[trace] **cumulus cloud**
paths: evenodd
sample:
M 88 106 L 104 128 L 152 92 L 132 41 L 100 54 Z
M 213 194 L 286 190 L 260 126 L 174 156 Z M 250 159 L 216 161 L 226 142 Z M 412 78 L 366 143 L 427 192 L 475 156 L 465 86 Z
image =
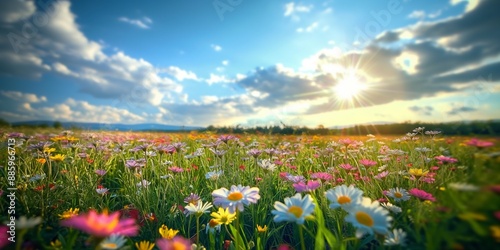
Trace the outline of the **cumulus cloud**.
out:
M 0 112 L 1 115 L 12 120 L 53 120 L 64 121 L 87 122 L 101 122 L 106 121 L 106 123 L 138 123 L 146 121 L 143 116 L 133 113 L 128 110 L 105 105 L 93 105 L 86 101 L 81 101 L 70 98 L 62 103 L 47 106 L 33 107 L 28 103 L 20 103 L 18 106 L 18 114 L 7 111 Z M 30 94 L 22 94 L 26 96 Z
M 0 37 L 0 56 L 9 63 L 0 63 L 0 74 L 16 77 L 26 77 L 39 78 L 45 73 L 52 71 L 76 79 L 82 91 L 98 98 L 104 98 L 139 103 L 148 103 L 152 105 L 159 105 L 166 98 L 173 98 L 182 91 L 182 86 L 167 77 L 161 76 L 162 70 L 155 67 L 149 62 L 141 58 L 133 58 L 120 50 L 110 55 L 103 52 L 103 48 L 101 44 L 86 37 L 81 31 L 76 22 L 76 17 L 71 11 L 69 1 L 54 1 L 44 9 L 39 9 L 29 18 L 30 22 L 3 23 L 0 27 L 1 32 L 9 35 Z M 177 79 L 190 79 L 195 78 L 194 73 L 171 67 L 169 72 Z M 24 26 L 31 25 L 32 29 L 27 37 Z M 47 18 L 43 24 L 37 17 L 44 14 Z M 151 19 L 143 17 L 144 23 L 152 23 Z M 21 15 L 22 10 L 12 11 L 17 16 Z M 12 37 L 17 38 L 13 43 Z M 2 1 L 2 5 L 8 5 Z
M 151 27 L 150 25 L 154 22 L 148 17 L 144 17 L 141 19 L 133 19 L 125 17 L 121 17 L 117 19 L 122 22 L 127 23 L 140 28 L 143 29 L 150 29 Z
M 174 77 L 179 81 L 182 81 L 186 79 L 197 80 L 199 80 L 195 73 L 191 71 L 187 71 L 175 66 L 170 66 L 170 67 L 163 69 L 162 72 L 164 72 Z
M 44 96 L 38 96 L 35 94 L 28 93 L 24 93 L 17 91 L 0 91 L 0 94 L 13 100 L 21 102 L 33 103 L 46 102 L 47 98 Z
M 3 8 L 0 8 L 0 21 L 8 23 L 12 23 L 20 21 L 29 17 L 36 11 L 36 7 L 34 1 L 12 0 L 14 1 L 4 1 L 0 6 Z

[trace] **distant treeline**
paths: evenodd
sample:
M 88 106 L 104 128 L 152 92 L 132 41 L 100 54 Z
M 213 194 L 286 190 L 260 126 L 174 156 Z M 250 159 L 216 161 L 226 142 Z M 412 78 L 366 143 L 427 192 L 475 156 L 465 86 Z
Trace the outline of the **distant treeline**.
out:
M 240 127 L 242 126 L 220 126 L 216 127 L 211 125 L 198 131 L 203 132 L 211 132 L 221 134 L 270 134 L 293 135 L 365 135 L 369 134 L 380 135 L 403 135 L 418 127 L 425 127 L 426 132 L 427 130 L 441 131 L 441 134 L 448 135 L 500 135 L 500 120 L 490 120 L 488 121 L 474 121 L 441 123 L 411 122 L 396 123 L 392 124 L 356 125 L 351 127 L 341 128 L 328 128 L 320 125 L 315 128 L 311 128 L 303 126 L 290 126 L 285 124 L 270 126 Z M 63 129 L 62 124 L 56 120 L 51 126 L 46 124 L 34 125 L 11 126 L 11 124 L 0 118 L 0 127 L 29 128 L 27 129 L 48 128 Z M 166 132 L 161 130 L 142 130 L 152 132 Z M 189 130 L 178 131 L 170 130 L 167 132 L 182 132 L 187 133 Z M 81 130 L 81 128 L 76 127 L 72 127 L 71 130 Z
M 369 134 L 380 135 L 403 135 L 418 127 L 425 127 L 425 130 L 441 131 L 441 134 L 448 135 L 500 135 L 500 121 L 472 121 L 468 122 L 436 123 L 414 122 L 408 122 L 393 124 L 361 125 L 357 125 L 345 128 L 327 128 L 321 125 L 315 128 L 310 128 L 303 126 L 288 126 L 284 124 L 280 126 L 259 126 L 247 128 L 238 126 L 234 127 L 224 126 L 221 127 L 209 126 L 203 131 L 208 131 L 225 134 L 225 133 L 238 134 L 248 133 L 249 134 L 271 134 L 294 135 L 308 134 L 309 135 L 365 135 Z

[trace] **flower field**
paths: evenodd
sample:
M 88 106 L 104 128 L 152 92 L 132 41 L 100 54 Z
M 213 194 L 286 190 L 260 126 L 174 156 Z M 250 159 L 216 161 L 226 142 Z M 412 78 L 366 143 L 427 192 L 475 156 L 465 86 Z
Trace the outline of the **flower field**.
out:
M 171 134 L 166 133 L 65 131 L 61 132 L 35 132 L 3 131 L 0 158 L 1 183 L 0 248 L 13 249 L 318 249 L 493 249 L 500 245 L 500 158 L 498 138 L 448 137 L 436 131 L 417 128 L 405 135 L 388 137 L 380 136 L 344 136 L 217 135 L 209 133 Z

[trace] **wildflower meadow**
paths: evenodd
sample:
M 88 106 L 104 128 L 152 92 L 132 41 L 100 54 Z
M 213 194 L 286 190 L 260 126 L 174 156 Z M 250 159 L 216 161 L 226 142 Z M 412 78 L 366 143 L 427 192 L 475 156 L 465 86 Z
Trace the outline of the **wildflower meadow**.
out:
M 449 137 L 439 132 L 419 127 L 403 135 L 390 137 L 378 135 L 355 136 L 265 135 L 244 134 L 236 135 L 205 132 L 177 133 L 83 131 L 14 131 L 10 129 L 1 131 L 2 144 L 0 158 L 0 211 L 0 249 L 234 249 L 240 250 L 289 249 L 494 249 L 500 247 L 500 158 L 498 138 Z

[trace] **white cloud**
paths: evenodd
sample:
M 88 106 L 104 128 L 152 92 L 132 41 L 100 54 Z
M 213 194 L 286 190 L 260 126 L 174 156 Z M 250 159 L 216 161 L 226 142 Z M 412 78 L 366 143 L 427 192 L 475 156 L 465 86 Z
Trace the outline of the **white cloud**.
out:
M 212 49 L 213 49 L 218 52 L 222 50 L 222 47 L 218 45 L 214 44 L 211 44 Z
M 151 27 L 150 25 L 154 22 L 148 17 L 144 17 L 141 19 L 133 19 L 125 17 L 121 17 L 117 19 L 122 22 L 128 23 L 134 26 L 138 27 L 142 29 L 150 29 Z
M 43 96 L 38 97 L 37 95 L 29 93 L 24 93 L 17 91 L 0 91 L 0 94 L 4 96 L 19 102 L 35 103 L 46 102 L 47 98 Z
M 175 66 L 171 66 L 167 68 L 162 70 L 162 71 L 167 73 L 175 77 L 178 81 L 182 81 L 186 79 L 197 80 L 199 80 L 195 73 L 191 71 L 187 71 Z
M 210 85 L 214 84 L 215 83 L 231 83 L 235 81 L 231 79 L 230 79 L 223 75 L 216 75 L 212 73 L 210 74 L 210 78 L 205 81 Z
M 29 17 L 36 11 L 35 1 L 10 0 L 12 1 L 2 1 L 0 5 L 0 21 L 8 23 L 12 23 L 20 21 Z
M 422 19 L 426 17 L 426 13 L 424 11 L 420 10 L 415 10 L 409 14 L 408 17 L 408 18 L 417 19 Z
M 149 62 L 141 58 L 134 58 L 119 50 L 110 55 L 105 54 L 101 43 L 90 40 L 82 33 L 71 10 L 69 1 L 55 1 L 52 6 L 51 17 L 46 25 L 39 29 L 37 37 L 24 44 L 17 53 L 0 38 L 0 54 L 8 63 L 0 64 L 0 74 L 22 77 L 40 77 L 46 72 L 52 70 L 60 74 L 77 79 L 82 91 L 96 97 L 117 100 L 123 100 L 129 103 L 147 103 L 158 106 L 164 98 L 177 98 L 172 94 L 179 94 L 183 87 L 167 77 L 160 76 L 162 70 L 155 67 Z M 185 71 L 178 68 L 169 68 L 177 79 L 195 78 L 194 73 Z M 7 28 L 6 33 L 19 31 L 13 28 Z M 152 23 L 151 18 L 143 18 L 144 23 Z M 47 65 L 45 61 L 51 62 L 51 66 Z
M 229 61 L 227 60 L 223 60 L 222 63 L 222 65 L 226 66 L 229 65 Z
M 471 11 L 477 7 L 479 3 L 479 0 L 450 0 L 450 4 L 452 5 L 456 5 L 463 2 L 466 2 L 466 6 L 465 11 L 467 12 Z
M 318 29 L 318 22 L 313 22 L 312 24 L 304 28 L 301 27 L 296 30 L 298 33 L 307 32 L 309 32 L 307 33 L 314 31 L 317 27 Z
M 7 112 L 3 112 L 6 116 L 14 120 L 56 120 L 63 121 L 86 122 L 118 123 L 140 123 L 145 121 L 144 117 L 133 113 L 128 110 L 105 105 L 95 105 L 91 104 L 86 101 L 80 101 L 70 98 L 62 103 L 37 108 L 33 107 L 27 103 L 22 103 L 20 106 L 22 113 L 17 115 L 10 114 Z
M 314 6 L 310 5 L 309 6 L 297 4 L 293 2 L 292 2 L 285 4 L 285 9 L 284 16 L 290 16 L 296 18 L 298 18 L 296 14 L 297 13 L 305 13 L 310 12 L 313 7 Z

